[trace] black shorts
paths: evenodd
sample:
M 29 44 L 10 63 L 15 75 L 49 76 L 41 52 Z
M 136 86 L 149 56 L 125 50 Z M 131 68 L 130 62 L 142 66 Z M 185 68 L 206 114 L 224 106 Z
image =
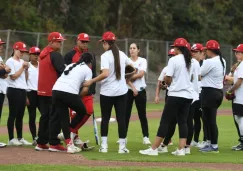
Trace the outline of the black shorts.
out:
M 221 104 L 223 100 L 223 91 L 220 89 L 213 88 L 209 87 L 202 87 L 201 98 L 201 107 L 216 108 L 218 108 Z
M 243 105 L 241 104 L 233 103 L 232 105 L 233 115 L 242 116 L 243 116 Z

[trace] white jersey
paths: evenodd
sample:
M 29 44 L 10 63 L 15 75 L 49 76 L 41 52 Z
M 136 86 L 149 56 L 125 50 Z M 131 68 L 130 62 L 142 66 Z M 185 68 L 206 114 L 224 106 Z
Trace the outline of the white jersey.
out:
M 186 65 L 183 54 L 178 54 L 180 55 L 177 55 L 172 58 L 170 58 L 168 63 L 166 75 L 172 77 L 172 81 L 169 87 L 168 88 L 168 96 L 183 97 L 181 98 L 193 99 L 193 90 L 191 81 L 192 69 L 194 67 L 190 67 L 189 71 L 186 67 Z
M 167 65 L 166 67 L 164 67 L 158 79 L 158 81 L 164 81 L 164 77 L 166 76 L 167 69 Z
M 242 104 L 243 106 L 243 84 L 241 84 L 241 85 L 236 91 L 235 89 L 235 94 L 236 98 L 233 101 L 233 103 Z M 239 78 L 243 79 L 243 62 L 241 62 L 235 70 L 234 75 L 234 84 L 236 83 Z
M 128 90 L 126 83 L 125 76 L 125 66 L 131 63 L 128 57 L 121 51 L 119 51 L 120 63 L 121 72 L 121 76 L 120 80 L 117 80 L 116 78 L 114 64 L 114 58 L 113 54 L 111 50 L 109 50 L 107 51 L 101 55 L 101 70 L 106 69 L 110 70 L 109 71 L 109 73 L 108 77 L 101 81 L 101 83 L 100 94 L 106 96 L 118 96 L 126 94 Z
M 27 81 L 28 91 L 34 90 L 32 91 L 37 91 L 38 83 L 38 78 L 39 72 L 38 68 L 39 64 L 39 62 L 37 67 L 36 67 L 29 62 L 28 75 L 28 79 Z
M 54 85 L 52 90 L 56 90 L 73 94 L 77 94 L 78 95 L 84 81 L 88 81 L 88 80 L 92 79 L 92 72 L 91 70 L 86 64 L 82 63 L 73 68 L 70 72 L 69 70 L 69 74 L 65 75 L 64 72 L 62 74 L 57 80 L 55 84 Z M 70 67 L 74 65 L 75 64 L 69 64 L 65 69 L 65 71 L 69 69 Z
M 27 87 L 26 79 L 25 75 L 25 71 L 24 70 L 18 78 L 17 79 L 13 80 L 12 80 L 9 76 L 7 80 L 8 84 L 8 88 L 9 87 L 20 89 L 25 89 L 26 91 Z M 16 60 L 12 57 L 11 57 L 6 61 L 6 65 L 11 69 L 11 72 L 7 75 L 13 75 L 22 68 L 22 67 L 24 63 L 24 59 L 23 61 L 22 59 Z
M 226 67 L 226 63 L 224 59 L 223 58 L 224 66 L 224 70 L 219 56 L 217 56 L 206 60 L 204 60 L 203 64 L 201 67 L 201 73 L 202 79 L 201 81 L 202 87 L 209 87 L 218 89 L 222 89 L 223 87 L 223 83 Z
M 6 79 L 0 78 L 0 93 L 5 94 L 6 94 L 7 86 L 8 85 Z M 3 62 L 3 60 L 1 56 L 0 57 L 0 62 Z
M 147 60 L 144 58 L 138 57 L 138 58 L 135 62 L 130 59 L 128 60 L 130 60 L 129 64 L 130 62 L 133 66 L 134 67 L 138 69 L 137 73 L 141 72 L 139 71 L 144 71 L 146 74 L 147 70 Z M 133 84 L 137 91 L 140 91 L 146 88 L 145 78 L 144 76 L 141 78 L 139 78 L 134 81 Z M 128 86 L 129 89 L 132 89 L 130 88 L 132 87 Z

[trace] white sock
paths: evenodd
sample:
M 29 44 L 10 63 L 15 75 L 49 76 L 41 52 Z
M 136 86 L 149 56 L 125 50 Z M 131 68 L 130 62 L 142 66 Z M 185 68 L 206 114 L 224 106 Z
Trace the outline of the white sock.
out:
M 101 141 L 102 143 L 100 144 L 104 145 L 107 145 L 107 137 L 101 137 Z
M 73 144 L 74 139 L 77 134 L 72 132 L 70 134 L 71 141 Z
M 218 144 L 211 144 L 213 148 L 218 148 Z
M 126 144 L 126 139 L 124 138 L 120 138 L 119 141 L 119 148 L 124 148 Z

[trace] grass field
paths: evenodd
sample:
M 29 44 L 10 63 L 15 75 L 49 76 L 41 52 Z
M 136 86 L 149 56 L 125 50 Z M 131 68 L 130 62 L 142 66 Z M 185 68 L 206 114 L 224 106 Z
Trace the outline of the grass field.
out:
M 128 143 L 127 147 L 130 151 L 130 154 L 125 155 L 121 155 L 117 154 L 118 146 L 116 143 L 118 136 L 117 126 L 116 122 L 110 124 L 108 140 L 109 150 L 108 154 L 102 154 L 98 152 L 98 147 L 93 151 L 80 153 L 87 158 L 93 160 L 107 160 L 130 161 L 162 162 L 191 162 L 214 163 L 243 163 L 243 153 L 231 151 L 231 146 L 237 144 L 237 139 L 238 139 L 232 116 L 218 116 L 219 138 L 219 154 L 203 154 L 199 152 L 197 148 L 192 148 L 192 154 L 184 157 L 176 157 L 171 155 L 170 153 L 166 154 L 161 154 L 157 157 L 145 156 L 139 154 L 138 151 L 142 149 L 146 149 L 148 146 L 142 144 L 142 136 L 140 122 L 138 121 L 132 121 L 130 125 L 128 136 Z M 69 166 L 54 166 L 32 165 L 21 165 L 21 167 L 18 165 L 9 165 L 7 166 L 0 166 L 0 170 L 16 170 L 17 167 L 19 171 L 20 170 L 47 170 L 81 170 L 131 170 L 131 167 L 115 167 L 117 168 L 101 167 L 98 168 L 94 167 L 88 167 L 72 166 L 72 168 Z M 79 133 L 82 140 L 91 140 L 91 145 L 94 145 L 93 125 L 85 125 L 80 131 Z M 158 127 L 160 119 L 150 119 L 149 124 L 150 140 L 153 141 L 155 137 Z M 201 170 L 199 169 L 179 169 L 145 168 L 132 168 L 138 170 L 169 170 L 173 171 L 182 170 Z M 148 111 L 161 111 L 163 107 L 163 104 L 158 105 L 152 104 L 148 104 Z M 178 141 L 178 133 L 177 131 L 173 138 L 174 146 L 169 146 L 169 152 L 172 152 L 176 148 Z M 2 118 L 1 125 L 6 125 L 6 121 L 8 112 L 8 110 L 5 106 Z M 221 109 L 230 109 L 230 104 L 228 101 L 224 101 L 223 106 L 222 104 Z M 0 141 L 7 142 L 8 137 L 7 133 L 4 135 L 0 135 Z M 25 139 L 31 140 L 30 132 L 25 132 L 24 135 Z M 95 107 L 96 115 L 100 115 L 99 105 L 96 104 Z M 24 121 L 26 124 L 28 120 L 26 112 Z M 136 112 L 134 107 L 134 112 Z

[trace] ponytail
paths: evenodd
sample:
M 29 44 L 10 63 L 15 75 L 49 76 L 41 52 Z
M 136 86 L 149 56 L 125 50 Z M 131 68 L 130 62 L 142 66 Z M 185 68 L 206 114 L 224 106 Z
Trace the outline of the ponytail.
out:
M 82 63 L 88 64 L 92 63 L 93 59 L 93 55 L 91 53 L 85 52 L 87 53 L 83 53 L 80 58 L 79 61 L 78 61 L 68 68 L 69 69 L 64 71 L 64 75 L 68 75 L 70 71 L 78 65 Z
M 120 80 L 121 78 L 121 69 L 120 62 L 119 49 L 115 43 L 114 41 L 107 41 L 107 43 L 108 43 L 110 47 L 109 50 L 111 50 L 113 54 L 114 58 L 114 65 L 116 77 L 117 80 Z
M 224 71 L 225 67 L 225 65 L 223 61 L 222 55 L 220 50 L 216 49 L 217 50 L 211 50 L 210 48 L 211 51 L 220 57 L 220 60 L 223 67 L 223 77 L 225 75 Z
M 191 59 L 191 54 L 187 47 L 177 47 L 181 52 L 183 54 L 185 61 L 187 70 L 188 69 L 189 70 L 191 66 L 191 61 L 192 57 Z

